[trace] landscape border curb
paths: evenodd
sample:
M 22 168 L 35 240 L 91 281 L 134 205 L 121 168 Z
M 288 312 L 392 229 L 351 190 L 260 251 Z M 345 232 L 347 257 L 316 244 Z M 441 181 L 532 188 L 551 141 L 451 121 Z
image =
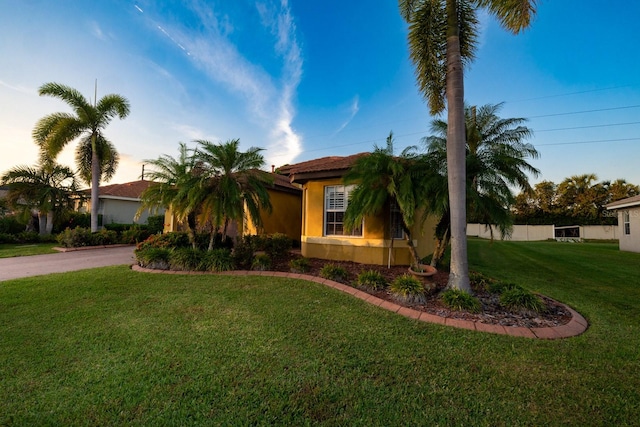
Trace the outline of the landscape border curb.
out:
M 300 279 L 324 285 L 349 294 L 366 302 L 414 320 L 481 332 L 529 338 L 545 339 L 549 340 L 567 338 L 577 336 L 585 332 L 589 325 L 587 321 L 581 314 L 564 304 L 553 300 L 571 313 L 571 320 L 566 324 L 553 327 L 520 327 L 489 324 L 469 320 L 438 316 L 393 303 L 344 284 L 314 276 L 296 273 L 259 271 L 236 270 L 216 273 L 150 269 L 141 267 L 134 263 L 131 268 L 135 271 L 148 273 L 194 275 L 201 275 L 205 274 L 214 275 L 241 276 L 264 276 Z

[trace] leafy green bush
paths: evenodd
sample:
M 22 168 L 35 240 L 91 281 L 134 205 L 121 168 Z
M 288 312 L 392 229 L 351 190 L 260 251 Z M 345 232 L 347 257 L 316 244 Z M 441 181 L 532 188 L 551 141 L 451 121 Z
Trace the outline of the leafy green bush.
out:
M 186 248 L 191 247 L 191 245 L 188 234 L 185 232 L 170 232 L 168 233 L 151 235 L 143 241 L 137 244 L 137 248 L 140 249 L 147 247 L 181 248 Z
M 310 262 L 308 258 L 302 257 L 300 258 L 292 259 L 290 262 L 290 271 L 294 273 L 305 273 L 309 271 L 310 269 Z
M 25 230 L 25 223 L 18 220 L 14 215 L 8 216 L 0 217 L 0 234 L 10 234 L 15 235 Z
M 372 270 L 367 270 L 361 272 L 358 276 L 355 284 L 359 287 L 371 290 L 382 290 L 386 288 L 388 284 L 385 278 L 378 271 Z
M 472 270 L 469 274 L 471 288 L 475 291 L 484 292 L 489 291 L 492 284 L 495 283 L 495 280 L 481 273 L 477 272 L 472 272 Z
M 6 233 L 0 233 L 0 244 L 9 244 L 18 243 L 17 237 L 15 235 Z
M 449 309 L 460 311 L 468 311 L 474 313 L 481 312 L 481 303 L 477 298 L 464 291 L 450 289 L 443 292 L 441 296 L 443 302 Z
M 40 236 L 38 232 L 32 231 L 25 231 L 18 233 L 16 237 L 18 242 L 21 243 L 39 243 L 44 240 L 47 240 L 45 236 Z
M 271 258 L 275 260 L 285 258 L 292 246 L 292 241 L 289 237 L 284 234 L 280 233 L 276 233 L 268 236 L 264 250 Z
M 164 215 L 154 215 L 147 218 L 147 229 L 150 234 L 155 234 L 164 232 L 164 219 L 165 219 Z
M 255 250 L 255 241 L 253 238 L 256 236 L 246 235 L 237 239 L 233 249 L 233 259 L 236 266 L 240 269 L 247 270 L 251 268 L 254 256 Z
M 328 263 L 323 266 L 320 272 L 320 276 L 326 279 L 344 283 L 348 279 L 348 274 L 345 268 L 341 266 L 332 263 Z
M 115 244 L 119 242 L 118 238 L 118 234 L 116 231 L 103 229 L 98 231 L 91 234 L 91 240 L 88 245 L 94 246 L 99 245 L 110 245 Z
M 137 249 L 134 251 L 138 265 L 148 268 L 165 270 L 169 268 L 169 262 L 171 250 L 167 248 L 148 247 L 143 249 Z
M 121 243 L 126 244 L 136 244 L 145 240 L 150 237 L 149 229 L 135 228 L 129 228 L 131 229 L 124 230 L 121 234 L 119 239 Z
M 202 258 L 198 269 L 205 271 L 211 271 L 218 272 L 232 270 L 234 269 L 234 261 L 230 250 L 225 248 L 219 248 L 211 251 L 206 251 L 202 253 Z
M 509 309 L 509 310 L 522 311 L 529 311 L 539 313 L 546 311 L 546 307 L 541 298 L 526 290 L 518 287 L 506 290 L 500 295 L 500 304 Z
M 390 285 L 390 290 L 396 299 L 409 303 L 424 303 L 426 300 L 425 290 L 422 282 L 413 276 L 408 274 L 403 274 L 402 276 L 398 276 Z
M 258 254 L 253 258 L 251 269 L 258 271 L 266 271 L 270 270 L 271 266 L 271 257 L 266 254 Z
M 169 261 L 171 269 L 185 271 L 197 271 L 201 269 L 201 265 L 203 262 L 203 256 L 204 252 L 198 249 L 194 249 L 189 247 L 190 248 L 178 248 L 171 251 Z
M 60 245 L 67 248 L 76 247 L 90 246 L 93 242 L 90 229 L 81 227 L 77 227 L 73 229 L 68 228 L 66 229 L 58 235 L 57 240 Z

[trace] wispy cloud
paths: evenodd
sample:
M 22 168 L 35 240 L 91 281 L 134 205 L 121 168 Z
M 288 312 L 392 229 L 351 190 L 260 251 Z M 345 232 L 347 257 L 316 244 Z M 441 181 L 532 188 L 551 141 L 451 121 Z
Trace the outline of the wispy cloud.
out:
M 196 1 L 190 6 L 200 20 L 200 30 L 196 31 L 175 24 L 153 22 L 156 27 L 170 42 L 183 51 L 194 64 L 205 72 L 211 80 L 224 87 L 228 92 L 237 94 L 244 101 L 252 122 L 263 128 L 268 138 L 266 156 L 268 161 L 282 164 L 291 162 L 301 151 L 301 136 L 297 134 L 292 125 L 296 113 L 294 103 L 302 74 L 303 59 L 296 35 L 296 27 L 287 0 L 277 1 L 260 1 L 256 5 L 262 25 L 272 37 L 272 48 L 275 56 L 281 60 L 279 73 L 267 73 L 265 64 L 255 63 L 231 41 L 229 36 L 233 31 L 234 27 L 228 16 L 218 13 L 208 4 Z
M 37 95 L 37 91 L 38 90 L 19 85 L 12 85 L 1 80 L 0 81 L 0 86 L 2 86 L 8 89 L 21 93 L 31 95 Z
M 342 131 L 343 129 L 347 127 L 350 122 L 351 122 L 358 112 L 359 110 L 359 97 L 357 94 L 352 101 L 349 108 L 349 116 L 339 127 L 332 135 L 332 137 L 336 135 Z

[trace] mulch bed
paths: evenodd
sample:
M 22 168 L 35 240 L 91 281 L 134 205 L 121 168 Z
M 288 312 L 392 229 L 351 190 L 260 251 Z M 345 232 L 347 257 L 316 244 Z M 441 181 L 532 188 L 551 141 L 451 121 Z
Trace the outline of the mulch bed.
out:
M 433 290 L 427 294 L 427 300 L 425 304 L 408 304 L 398 300 L 388 291 L 382 291 L 370 292 L 365 289 L 361 289 L 383 299 L 417 310 L 438 316 L 472 321 L 489 324 L 498 324 L 504 326 L 535 327 L 552 327 L 567 324 L 571 319 L 571 314 L 564 306 L 545 296 L 539 295 L 546 306 L 546 312 L 542 313 L 522 312 L 510 312 L 499 304 L 499 296 L 485 291 L 474 290 L 474 294 L 480 301 L 482 305 L 482 311 L 478 313 L 451 310 L 443 304 L 439 296 L 447 285 L 449 273 L 444 271 L 438 271 L 434 276 L 418 279 L 425 283 L 425 287 Z M 341 266 L 348 272 L 348 277 L 344 284 L 353 284 L 360 273 L 365 270 L 374 270 L 380 272 L 390 284 L 395 278 L 408 272 L 408 266 L 390 266 L 368 265 L 345 261 L 331 261 L 310 258 L 310 270 L 306 274 L 320 277 L 320 271 L 324 265 L 329 263 Z M 285 259 L 273 264 L 272 270 L 290 272 L 289 259 Z

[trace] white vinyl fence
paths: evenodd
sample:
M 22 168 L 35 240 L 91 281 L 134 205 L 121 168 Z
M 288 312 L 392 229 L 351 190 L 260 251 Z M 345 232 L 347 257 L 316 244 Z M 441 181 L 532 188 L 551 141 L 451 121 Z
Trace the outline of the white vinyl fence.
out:
M 551 239 L 577 241 L 585 239 L 604 240 L 617 240 L 619 236 L 618 231 L 618 226 L 610 225 L 599 225 L 564 227 L 556 227 L 553 225 L 514 225 L 511 236 L 502 236 L 499 230 L 494 226 L 489 227 L 488 225 L 474 223 L 472 224 L 467 224 L 467 236 L 478 237 L 487 239 L 491 239 L 493 233 L 493 239 L 498 240 L 527 241 L 539 241 Z

